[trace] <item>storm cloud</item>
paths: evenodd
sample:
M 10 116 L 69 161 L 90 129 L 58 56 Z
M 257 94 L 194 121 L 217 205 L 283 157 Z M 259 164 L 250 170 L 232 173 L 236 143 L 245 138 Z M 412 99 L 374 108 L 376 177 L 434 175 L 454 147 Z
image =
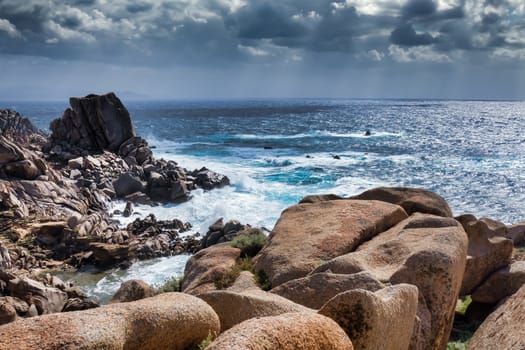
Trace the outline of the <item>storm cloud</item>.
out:
M 55 61 L 81 61 L 149 69 L 156 68 L 223 69 L 242 66 L 245 71 L 250 67 L 255 71 L 271 66 L 285 67 L 290 70 L 315 70 L 340 68 L 351 69 L 397 69 L 398 65 L 423 64 L 428 69 L 445 64 L 457 67 L 470 65 L 474 62 L 487 68 L 501 65 L 522 66 L 525 60 L 525 5 L 523 0 L 364 0 L 329 1 L 319 0 L 139 0 L 68 0 L 0 0 L 0 57 L 38 57 Z

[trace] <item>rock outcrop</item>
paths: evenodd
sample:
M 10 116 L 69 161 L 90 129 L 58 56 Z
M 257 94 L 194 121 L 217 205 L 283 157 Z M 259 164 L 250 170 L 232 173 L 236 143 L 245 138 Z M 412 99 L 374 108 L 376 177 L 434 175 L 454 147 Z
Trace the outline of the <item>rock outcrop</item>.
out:
M 373 200 L 378 200 L 399 205 L 404 208 L 406 212 L 410 215 L 417 212 L 430 214 L 447 217 L 452 217 L 452 212 L 448 204 L 445 199 L 433 192 L 425 189 L 398 187 L 379 187 L 364 192 L 350 199 Z
M 234 327 L 220 335 L 206 350 L 214 350 L 246 349 L 255 350 L 278 349 L 284 350 L 307 349 L 332 350 L 352 350 L 353 346 L 350 340 L 344 332 L 334 321 L 327 317 L 313 313 L 288 313 L 283 315 L 250 319 Z
M 137 279 L 133 279 L 122 283 L 118 290 L 111 298 L 110 303 L 129 302 L 151 297 L 153 297 L 156 293 L 155 289 L 143 281 Z
M 467 234 L 469 240 L 466 270 L 464 276 L 460 293 L 462 295 L 468 295 L 493 272 L 500 268 L 510 264 L 513 247 L 513 241 L 503 237 L 506 232 L 506 226 L 493 220 L 487 219 L 483 219 L 477 220 L 473 215 L 465 215 L 457 218 L 464 228 Z
M 403 209 L 396 205 L 378 201 L 346 200 L 334 200 L 322 202 L 299 204 L 286 209 L 282 214 L 269 237 L 268 242 L 256 257 L 254 267 L 255 271 L 264 271 L 274 287 L 293 279 L 304 277 L 322 263 L 343 254 L 353 251 L 358 245 L 393 226 L 407 217 Z
M 408 349 L 410 343 L 415 321 L 418 304 L 418 288 L 412 285 L 400 284 L 385 288 L 375 292 L 371 292 L 359 289 L 345 292 L 338 294 L 327 302 L 318 312 L 335 320 L 347 334 L 351 340 L 355 349 L 376 349 L 389 350 Z
M 351 274 L 367 270 L 379 281 L 395 284 L 405 283 L 417 286 L 420 294 L 418 306 L 418 318 L 412 338 L 411 349 L 443 349 L 446 345 L 452 326 L 456 304 L 466 263 L 467 237 L 460 223 L 453 219 L 424 214 L 415 214 L 364 244 L 356 251 L 336 258 L 319 266 L 314 272 L 330 271 L 341 274 Z
M 249 289 L 242 292 L 235 292 L 228 290 L 213 291 L 211 292 L 200 294 L 199 297 L 211 305 L 219 317 L 221 326 L 221 333 L 246 320 L 258 317 L 273 316 L 277 316 L 285 313 L 296 312 L 315 312 L 280 296 L 263 291 L 259 289 Z
M 381 283 L 372 276 L 369 272 L 365 271 L 353 274 L 336 274 L 329 272 L 315 273 L 302 278 L 292 280 L 273 288 L 270 292 L 281 296 L 300 304 L 310 308 L 317 309 L 321 308 L 326 302 L 340 293 L 356 289 L 360 289 L 374 292 L 384 287 Z
M 90 95 L 80 98 L 74 97 L 70 98 L 70 103 L 71 107 L 66 110 L 62 118 L 54 120 L 50 126 L 51 132 L 51 142 L 72 151 L 69 153 L 84 155 L 83 153 L 87 151 L 97 151 L 108 150 L 113 152 L 117 152 L 123 143 L 136 136 L 135 130 L 129 113 L 120 100 L 114 93 L 109 93 L 105 95 Z
M 59 349 L 135 349 L 139 350 L 176 349 L 182 350 L 196 346 L 211 334 L 218 334 L 220 326 L 218 317 L 210 306 L 200 299 L 182 293 L 165 293 L 155 297 L 133 302 L 112 304 L 95 309 L 48 315 L 25 319 L 20 319 L 0 327 L 0 349 L 4 350 L 13 349 L 13 343 L 19 349 L 40 349 L 44 350 Z
M 202 250 L 191 257 L 186 264 L 182 289 L 183 292 L 196 295 L 216 289 L 215 282 L 226 274 L 230 272 L 240 255 L 240 249 L 232 247 L 227 243 L 212 246 Z
M 516 261 L 509 266 L 499 269 L 492 274 L 477 288 L 472 292 L 472 300 L 476 302 L 494 304 L 499 302 L 505 298 L 514 294 L 525 284 L 525 261 Z
M 523 325 L 525 321 L 525 286 L 524 286 L 494 311 L 481 325 L 474 334 L 469 343 L 468 348 L 475 350 L 508 349 L 516 350 L 525 348 L 525 334 L 523 331 Z

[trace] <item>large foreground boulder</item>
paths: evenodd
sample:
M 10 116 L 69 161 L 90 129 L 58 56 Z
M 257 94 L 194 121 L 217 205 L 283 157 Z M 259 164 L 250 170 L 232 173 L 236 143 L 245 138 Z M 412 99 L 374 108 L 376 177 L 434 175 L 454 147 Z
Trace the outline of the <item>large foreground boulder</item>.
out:
M 516 293 L 494 311 L 482 324 L 474 334 L 469 343 L 469 349 L 478 350 L 506 349 L 511 350 L 516 350 L 525 349 L 525 333 L 522 326 L 525 322 L 525 285 Z
M 282 213 L 271 234 L 267 243 L 256 257 L 254 267 L 255 271 L 264 271 L 274 288 L 275 287 L 290 280 L 303 277 L 322 263 L 340 255 L 353 251 L 358 245 L 393 226 L 407 217 L 405 212 L 400 206 L 378 201 L 342 200 L 334 200 L 322 202 L 298 204 L 288 208 Z
M 219 317 L 221 325 L 221 333 L 246 320 L 257 317 L 274 316 L 292 312 L 314 312 L 309 309 L 277 295 L 260 290 L 254 289 L 250 289 L 242 292 L 236 292 L 228 290 L 213 291 L 199 295 L 199 297 L 211 305 Z
M 352 341 L 353 345 L 356 350 L 376 349 L 389 350 L 408 349 L 414 327 L 418 303 L 418 288 L 412 285 L 400 284 L 376 291 L 375 293 L 359 289 L 341 293 L 332 298 L 320 309 L 319 313 L 335 320 L 347 334 Z
M 445 199 L 433 192 L 425 189 L 398 187 L 379 187 L 364 192 L 351 198 L 353 199 L 370 200 L 378 200 L 396 204 L 402 206 L 409 215 L 410 215 L 416 212 L 424 213 L 447 217 L 452 217 L 452 212 L 448 204 Z
M 383 285 L 368 272 L 363 271 L 355 274 L 336 274 L 329 272 L 316 273 L 305 277 L 289 281 L 271 290 L 271 292 L 310 308 L 317 309 L 321 308 L 326 302 L 338 294 L 349 290 L 360 289 L 373 292 L 383 288 Z
M 192 346 L 195 347 L 210 334 L 218 334 L 220 326 L 218 318 L 212 308 L 200 299 L 182 293 L 165 293 L 155 297 L 133 302 L 113 304 L 94 309 L 49 315 L 19 320 L 0 327 L 0 350 L 11 350 L 14 346 L 18 349 L 39 349 L 43 350 L 60 349 L 105 349 L 110 350 L 125 349 L 129 350 L 186 349 Z
M 101 151 L 105 149 L 113 152 L 117 152 L 122 143 L 131 138 L 136 136 L 134 127 L 131 120 L 129 113 L 125 107 L 114 93 L 109 93 L 105 95 L 97 95 L 93 94 L 79 98 L 74 97 L 70 98 L 71 109 L 66 110 L 62 118 L 54 120 L 50 126 L 52 132 L 51 137 L 51 141 L 67 146 L 72 146 L 80 149 L 92 151 Z
M 330 350 L 353 350 L 352 343 L 343 330 L 330 318 L 314 313 L 289 313 L 278 316 L 256 318 L 248 320 L 234 327 L 220 335 L 206 350 L 225 350 L 238 349 L 261 350 L 275 349 L 286 350 L 307 349 Z
M 443 349 L 446 345 L 452 326 L 456 304 L 466 263 L 467 237 L 460 223 L 453 219 L 424 214 L 414 214 L 409 218 L 364 244 L 355 252 L 340 256 L 320 266 L 315 272 L 330 271 L 334 273 L 350 274 L 368 270 L 379 281 L 395 284 L 405 283 L 417 286 L 420 294 L 420 300 L 418 306 L 418 318 L 416 322 L 411 349 Z

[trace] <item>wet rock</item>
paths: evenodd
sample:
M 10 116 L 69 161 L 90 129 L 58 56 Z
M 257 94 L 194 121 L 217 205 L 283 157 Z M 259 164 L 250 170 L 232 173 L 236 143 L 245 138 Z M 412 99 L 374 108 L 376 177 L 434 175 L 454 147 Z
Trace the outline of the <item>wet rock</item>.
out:
M 117 196 L 118 197 L 122 198 L 133 193 L 138 192 L 144 192 L 145 188 L 145 184 L 139 178 L 135 176 L 130 173 L 124 173 L 119 176 L 113 183 L 114 189 Z
M 130 217 L 133 213 L 133 206 L 132 202 L 127 202 L 124 210 L 122 215 L 125 217 Z
M 204 167 L 199 170 L 196 170 L 190 174 L 195 178 L 195 183 L 200 187 L 206 190 L 210 190 L 214 188 L 220 188 L 226 186 L 230 184 L 229 178 L 224 175 L 214 172 Z

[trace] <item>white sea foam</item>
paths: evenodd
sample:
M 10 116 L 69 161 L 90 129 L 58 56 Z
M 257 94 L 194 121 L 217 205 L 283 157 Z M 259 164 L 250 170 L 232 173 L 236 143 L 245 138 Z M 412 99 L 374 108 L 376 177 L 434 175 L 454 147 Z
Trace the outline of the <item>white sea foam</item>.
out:
M 250 140 L 254 139 L 265 140 L 288 139 L 312 138 L 319 137 L 348 138 L 357 138 L 380 137 L 398 137 L 402 134 L 382 131 L 371 131 L 371 135 L 366 135 L 366 131 L 350 133 L 342 133 L 332 132 L 324 130 L 316 130 L 307 133 L 289 134 L 263 134 L 259 135 L 253 134 L 240 134 L 232 135 L 233 138 L 245 139 Z

